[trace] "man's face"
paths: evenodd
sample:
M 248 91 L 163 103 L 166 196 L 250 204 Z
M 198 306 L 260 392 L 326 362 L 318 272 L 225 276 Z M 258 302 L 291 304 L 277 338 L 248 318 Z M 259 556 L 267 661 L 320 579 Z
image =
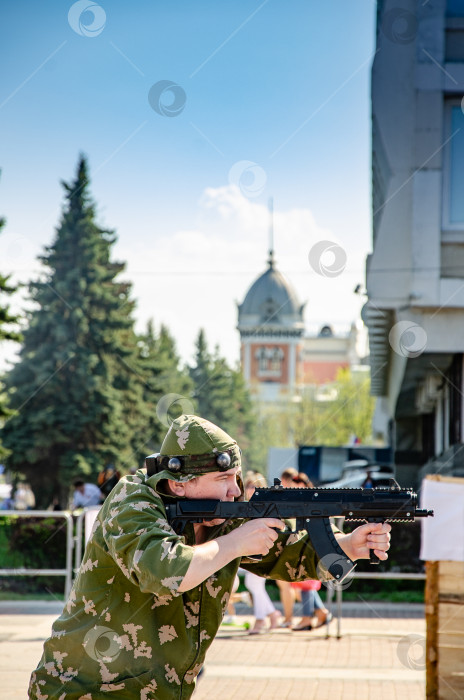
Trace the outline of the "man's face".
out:
M 177 491 L 176 495 L 183 496 L 189 499 L 213 499 L 223 501 L 232 501 L 242 494 L 237 482 L 237 476 L 241 474 L 240 466 L 223 472 L 213 472 L 205 474 L 187 482 L 182 482 L 181 487 L 182 493 Z M 210 527 L 219 525 L 223 523 L 224 519 L 217 519 L 203 522 L 205 526 Z
M 232 501 L 240 496 L 241 492 L 237 482 L 237 477 L 240 473 L 240 468 L 237 467 L 223 472 L 211 472 L 184 483 L 185 493 L 185 498 L 196 499 L 215 499 L 223 501 Z

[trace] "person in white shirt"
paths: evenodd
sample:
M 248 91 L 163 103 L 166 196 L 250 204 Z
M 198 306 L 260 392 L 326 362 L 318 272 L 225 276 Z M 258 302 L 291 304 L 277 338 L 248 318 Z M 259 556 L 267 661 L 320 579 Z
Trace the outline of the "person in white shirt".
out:
M 32 510 L 35 506 L 35 497 L 29 484 L 27 483 L 20 483 L 17 488 L 15 492 L 14 499 L 14 508 L 18 510 Z
M 81 479 L 79 479 L 74 482 L 74 492 L 72 509 L 78 508 L 82 508 L 90 506 L 99 505 L 102 503 L 103 499 L 100 489 L 94 484 L 90 483 L 86 483 Z

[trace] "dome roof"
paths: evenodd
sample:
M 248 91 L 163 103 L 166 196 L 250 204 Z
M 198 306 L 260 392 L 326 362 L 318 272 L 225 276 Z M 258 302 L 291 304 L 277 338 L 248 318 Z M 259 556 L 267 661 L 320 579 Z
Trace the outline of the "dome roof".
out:
M 304 304 L 300 303 L 292 286 L 274 266 L 273 254 L 271 250 L 268 262 L 268 268 L 252 285 L 246 295 L 242 304 L 238 306 L 238 317 L 239 330 L 245 326 L 249 327 L 254 325 L 279 326 L 299 328 L 304 326 L 303 315 Z

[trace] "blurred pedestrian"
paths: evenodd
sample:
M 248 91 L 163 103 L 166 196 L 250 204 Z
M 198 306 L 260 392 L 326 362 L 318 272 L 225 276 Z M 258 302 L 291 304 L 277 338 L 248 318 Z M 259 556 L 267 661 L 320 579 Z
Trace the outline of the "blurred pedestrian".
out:
M 113 464 L 108 464 L 98 475 L 97 479 L 97 483 L 100 490 L 103 496 L 103 500 L 105 499 L 114 487 L 118 482 L 121 477 L 120 473 L 116 469 Z
M 252 635 L 259 634 L 277 627 L 281 616 L 273 604 L 265 587 L 266 579 L 249 571 L 245 571 L 245 577 L 244 581 L 246 589 L 251 593 L 253 605 L 253 613 L 255 617 L 255 622 L 253 627 L 248 634 Z M 257 472 L 248 472 L 245 478 L 244 486 L 246 499 L 249 500 L 257 487 L 267 487 L 267 483 L 265 477 L 261 474 Z M 266 624 L 266 618 L 269 618 L 269 628 Z
M 98 486 L 94 484 L 85 482 L 81 479 L 76 479 L 73 484 L 74 488 L 73 502 L 72 503 L 71 510 L 78 508 L 82 508 L 101 504 L 103 499 L 102 494 Z
M 318 593 L 322 583 L 318 580 L 309 580 L 300 582 L 291 582 L 292 588 L 301 590 L 302 613 L 302 617 L 298 624 L 291 628 L 295 631 L 310 631 L 330 622 L 332 615 L 324 605 Z
M 303 472 L 300 472 L 293 476 L 292 480 L 294 488 L 302 488 L 306 487 L 309 488 L 313 488 L 313 484 L 307 475 Z
M 15 492 L 14 497 L 14 509 L 19 510 L 31 510 L 35 507 L 35 503 L 36 503 L 34 494 L 29 484 L 25 482 L 19 484 Z
M 318 592 L 321 587 L 321 580 L 307 580 L 305 581 L 291 583 L 290 586 L 300 592 L 302 607 L 302 617 L 298 625 L 292 628 L 295 631 L 309 631 L 329 622 L 332 616 L 328 609 L 326 609 Z M 294 488 L 315 488 L 309 477 L 305 473 L 301 472 L 293 477 Z
M 362 488 L 373 488 L 374 486 L 374 482 L 372 476 L 372 470 L 367 470 L 367 473 L 365 478 L 362 484 L 361 485 Z
M 53 497 L 52 501 L 48 507 L 47 510 L 52 511 L 60 511 L 62 510 L 59 499 L 57 496 Z
M 277 580 L 277 584 L 279 589 L 279 594 L 283 609 L 283 619 L 280 624 L 280 626 L 289 628 L 292 626 L 294 605 L 297 597 L 301 594 L 295 590 L 297 589 L 292 588 L 289 581 Z M 281 485 L 285 488 L 293 488 L 298 487 L 294 480 L 294 479 L 298 477 L 298 472 L 294 467 L 289 467 L 282 471 L 280 477 Z
M 294 467 L 289 467 L 282 471 L 280 477 L 281 485 L 286 488 L 290 488 L 294 487 L 293 481 L 294 477 L 298 476 L 298 472 Z
M 240 585 L 240 579 L 237 573 L 230 595 L 229 600 L 227 605 L 226 614 L 223 618 L 222 623 L 232 625 L 236 624 L 236 614 L 235 603 L 241 600 L 241 594 L 238 593 L 238 589 Z
M 11 486 L 5 485 L 2 489 L 4 493 L 1 499 L 0 510 L 9 510 L 14 508 L 14 501 Z

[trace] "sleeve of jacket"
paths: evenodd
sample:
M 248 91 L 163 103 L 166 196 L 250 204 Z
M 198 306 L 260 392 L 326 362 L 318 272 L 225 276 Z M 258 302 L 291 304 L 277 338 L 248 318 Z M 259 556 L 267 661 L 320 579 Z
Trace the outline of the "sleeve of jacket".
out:
M 100 512 L 99 519 L 102 523 L 103 537 L 110 554 L 125 576 L 140 588 L 142 592 L 153 593 L 159 596 L 179 595 L 177 590 L 187 571 L 193 556 L 193 548 L 185 544 L 185 538 L 176 534 L 167 521 L 165 508 L 161 498 L 152 488 L 142 483 L 138 484 L 124 481 L 118 484 L 111 493 Z
M 254 562 L 246 558 L 242 559 L 240 566 L 258 575 L 269 578 L 283 580 L 291 582 L 319 578 L 317 567 L 319 562 L 319 558 L 316 553 L 307 530 L 294 531 L 295 521 L 285 521 L 289 529 L 278 533 L 278 538 L 269 553 L 260 561 Z M 337 527 L 332 524 L 333 534 L 342 533 Z

